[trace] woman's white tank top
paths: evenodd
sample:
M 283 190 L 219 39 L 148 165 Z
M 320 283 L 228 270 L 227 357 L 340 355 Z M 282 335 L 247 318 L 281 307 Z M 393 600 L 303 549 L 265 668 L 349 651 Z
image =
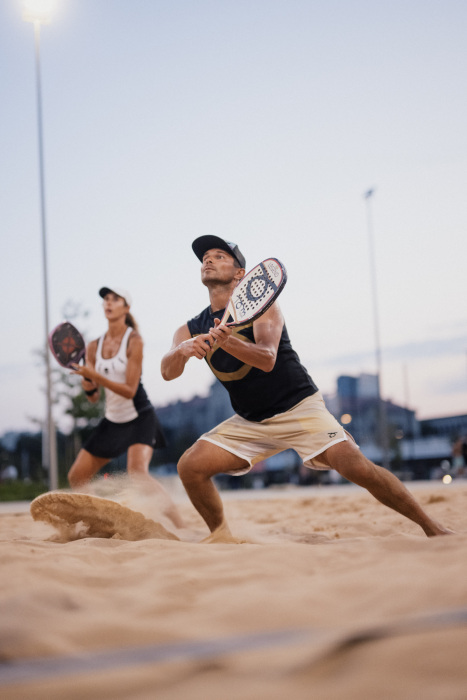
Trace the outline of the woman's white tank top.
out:
M 128 361 L 127 354 L 127 349 L 129 337 L 133 329 L 129 326 L 123 337 L 117 354 L 111 358 L 106 359 L 102 357 L 102 348 L 105 335 L 99 339 L 96 355 L 96 371 L 113 381 L 124 384 L 126 380 L 126 373 Z M 133 399 L 127 399 L 104 387 L 106 403 L 105 412 L 105 417 L 110 421 L 117 423 L 126 423 L 138 417 L 138 413 L 135 407 Z

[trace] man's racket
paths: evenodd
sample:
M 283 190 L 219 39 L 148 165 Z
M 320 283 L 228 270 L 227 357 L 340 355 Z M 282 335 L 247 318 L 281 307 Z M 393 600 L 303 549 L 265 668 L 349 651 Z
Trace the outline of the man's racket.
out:
M 78 364 L 85 356 L 85 342 L 79 331 L 70 323 L 66 321 L 61 323 L 50 333 L 48 338 L 49 346 L 55 358 L 60 365 L 68 369 L 73 369 L 71 364 Z
M 257 265 L 240 280 L 233 292 L 220 323 L 233 327 L 243 326 L 259 318 L 274 303 L 286 284 L 287 278 L 287 273 L 283 264 L 275 258 L 268 258 Z M 230 316 L 233 320 L 226 322 Z

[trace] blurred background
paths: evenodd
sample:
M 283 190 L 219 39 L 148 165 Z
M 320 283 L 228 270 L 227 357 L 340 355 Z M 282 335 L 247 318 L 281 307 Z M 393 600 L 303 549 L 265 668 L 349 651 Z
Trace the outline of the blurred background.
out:
M 96 416 L 87 414 L 76 383 L 52 366 L 49 392 L 44 360 L 46 307 L 50 329 L 68 317 L 90 341 L 106 330 L 98 288 L 114 284 L 129 289 L 145 343 L 143 381 L 170 438 L 169 450 L 154 454 L 154 467 L 172 473 L 180 450 L 230 411 L 225 392 L 216 390 L 206 364 L 192 359 L 181 379 L 164 383 L 158 367 L 176 329 L 209 303 L 191 243 L 198 235 L 215 234 L 238 243 L 250 267 L 269 255 L 281 259 L 290 278 L 280 300 L 293 345 L 334 412 L 358 438 L 367 455 L 410 479 L 452 474 L 461 438 L 467 433 L 467 286 L 465 266 L 467 244 L 466 43 L 467 4 L 454 0 L 327 0 L 131 0 L 59 0 L 45 9 L 49 22 L 25 21 L 21 0 L 3 0 L 0 6 L 0 94 L 0 185 L 2 336 L 0 359 L 2 397 L 0 413 L 1 473 L 47 483 L 50 457 L 42 440 L 48 426 L 48 402 L 58 434 L 58 461 L 61 480 Z M 250 480 L 253 486 L 283 479 L 306 480 L 293 453 Z M 385 414 L 384 435 L 381 426 L 381 405 Z

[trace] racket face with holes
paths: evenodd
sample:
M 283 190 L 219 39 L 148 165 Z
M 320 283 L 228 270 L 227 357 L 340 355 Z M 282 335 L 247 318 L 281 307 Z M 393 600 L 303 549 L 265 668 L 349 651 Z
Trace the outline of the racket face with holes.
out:
M 287 274 L 284 265 L 275 258 L 268 258 L 257 265 L 245 275 L 235 288 L 227 306 L 221 322 L 232 327 L 237 327 L 245 325 L 260 317 L 273 304 L 284 287 L 287 280 Z
M 79 331 L 69 322 L 63 322 L 56 327 L 48 336 L 49 346 L 55 358 L 60 365 L 66 368 L 72 369 L 71 364 L 79 364 L 80 360 L 84 358 L 85 354 L 85 343 L 83 338 Z

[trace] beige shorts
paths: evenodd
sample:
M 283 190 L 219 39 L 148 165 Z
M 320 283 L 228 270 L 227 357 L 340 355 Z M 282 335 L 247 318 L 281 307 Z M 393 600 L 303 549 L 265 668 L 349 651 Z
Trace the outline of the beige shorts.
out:
M 217 445 L 245 460 L 249 463 L 249 467 L 231 473 L 239 476 L 248 472 L 255 464 L 287 449 L 294 449 L 299 455 L 306 467 L 325 471 L 331 467 L 319 460 L 319 455 L 333 445 L 351 438 L 327 409 L 321 394 L 318 392 L 303 400 L 291 409 L 260 422 L 248 421 L 236 414 L 220 424 L 210 431 L 200 436 L 199 440 L 205 440 Z

